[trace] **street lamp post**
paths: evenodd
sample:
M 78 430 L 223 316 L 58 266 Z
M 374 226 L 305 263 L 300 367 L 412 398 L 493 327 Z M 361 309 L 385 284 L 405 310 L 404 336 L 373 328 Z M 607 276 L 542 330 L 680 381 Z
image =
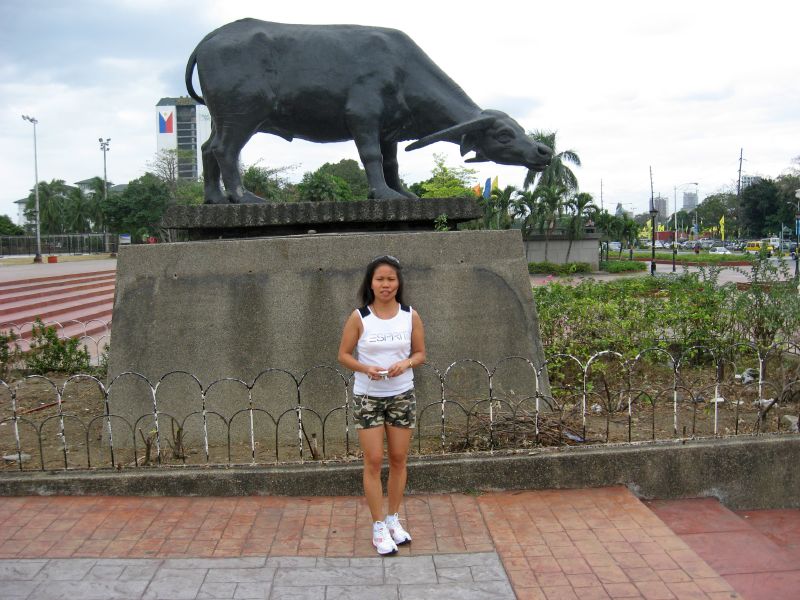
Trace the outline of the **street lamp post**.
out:
M 689 182 L 675 186 L 674 187 L 674 202 L 673 225 L 674 230 L 673 235 L 672 269 L 673 273 L 676 271 L 677 237 L 677 189 L 689 185 L 693 185 L 697 186 L 698 182 Z
M 107 191 L 108 187 L 107 180 L 107 168 L 106 155 L 110 148 L 110 138 L 106 138 L 104 141 L 102 137 L 98 139 L 100 144 L 100 148 L 103 153 L 104 173 L 103 184 L 104 182 L 103 194 L 104 206 L 107 205 Z M 104 243 L 105 252 L 109 252 L 108 237 L 106 229 L 105 219 L 103 223 Z
M 796 239 L 795 256 L 795 278 L 796 280 L 800 279 L 800 189 L 795 190 L 795 197 L 797 198 L 795 218 Z
M 656 269 L 655 256 L 655 244 L 656 232 L 655 228 L 656 224 L 656 217 L 659 211 L 655 208 L 654 204 L 651 203 L 650 213 L 651 219 L 651 275 L 655 276 Z
M 37 143 L 36 126 L 39 122 L 36 118 L 26 115 L 22 115 L 23 119 L 29 122 L 33 125 L 34 139 L 34 154 L 35 176 L 35 185 L 34 189 L 35 199 L 35 219 L 36 241 L 36 252 L 33 263 L 42 263 L 41 246 L 40 223 L 39 198 L 38 181 L 38 158 Z

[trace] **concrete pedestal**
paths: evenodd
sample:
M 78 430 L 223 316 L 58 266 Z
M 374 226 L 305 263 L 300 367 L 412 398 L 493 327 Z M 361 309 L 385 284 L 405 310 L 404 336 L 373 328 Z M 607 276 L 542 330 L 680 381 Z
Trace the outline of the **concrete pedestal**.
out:
M 119 252 L 109 379 L 128 371 L 143 375 L 154 384 L 167 372 L 181 371 L 160 382 L 156 395 L 159 411 L 182 419 L 191 413 L 197 429 L 205 409 L 209 430 L 223 431 L 222 421 L 252 405 L 265 409 L 277 423 L 264 423 L 265 430 L 284 429 L 286 437 L 298 441 L 294 407 L 300 402 L 323 418 L 341 419 L 344 435 L 344 413 L 336 408 L 344 404 L 346 382 L 334 370 L 342 326 L 359 301 L 357 291 L 368 261 L 384 253 L 398 257 L 404 268 L 407 302 L 417 309 L 425 324 L 428 362 L 443 372 L 454 360 L 476 359 L 492 368 L 505 357 L 521 356 L 540 366 L 544 363 L 537 320 L 519 231 L 485 231 L 346 234 L 324 234 L 122 247 Z M 126 375 L 115 382 L 110 396 L 111 412 L 124 416 L 131 423 L 153 411 L 153 398 L 148 387 L 135 376 Z M 494 392 L 521 398 L 535 393 L 535 378 L 522 361 L 508 361 L 499 369 Z M 447 393 L 475 399 L 489 397 L 486 374 L 478 364 L 471 363 L 449 377 Z M 441 400 L 440 381 L 433 369 L 425 366 L 415 369 L 419 406 Z M 233 438 L 250 439 L 246 418 L 240 414 L 241 425 L 231 429 Z M 124 444 L 131 434 L 122 424 L 114 443 Z M 240 382 L 222 381 L 201 393 L 212 381 L 232 377 L 254 386 L 249 390 Z M 133 430 L 147 432 L 153 417 L 145 417 Z M 338 429 L 327 424 L 328 436 Z

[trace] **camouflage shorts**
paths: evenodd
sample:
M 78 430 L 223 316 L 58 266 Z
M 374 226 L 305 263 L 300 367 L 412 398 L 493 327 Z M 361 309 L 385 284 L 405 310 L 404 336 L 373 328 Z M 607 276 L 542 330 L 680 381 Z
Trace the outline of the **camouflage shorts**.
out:
M 393 426 L 414 429 L 416 422 L 416 400 L 413 388 L 398 395 L 385 397 L 361 396 L 354 396 L 354 418 L 356 429 L 366 429 L 387 424 Z

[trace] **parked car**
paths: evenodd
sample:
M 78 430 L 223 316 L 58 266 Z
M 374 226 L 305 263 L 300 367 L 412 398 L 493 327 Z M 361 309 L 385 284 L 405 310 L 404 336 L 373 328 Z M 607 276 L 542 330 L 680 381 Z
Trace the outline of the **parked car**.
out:
M 710 249 L 710 253 L 713 254 L 720 254 L 727 255 L 732 254 L 731 251 L 726 248 L 722 246 L 715 246 Z
M 745 248 L 745 253 L 750 254 L 754 254 L 760 252 L 762 248 L 765 248 L 768 257 L 771 257 L 775 249 L 769 242 L 768 238 L 767 240 L 756 240 L 748 242 Z
M 617 241 L 610 241 L 612 242 L 608 242 L 608 246 L 609 252 L 613 251 L 614 252 L 620 252 L 622 247 L 621 242 Z

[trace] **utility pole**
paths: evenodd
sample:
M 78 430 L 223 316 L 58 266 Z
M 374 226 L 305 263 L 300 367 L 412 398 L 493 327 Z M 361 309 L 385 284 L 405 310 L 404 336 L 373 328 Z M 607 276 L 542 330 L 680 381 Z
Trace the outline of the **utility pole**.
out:
M 743 148 L 740 148 L 739 168 L 738 173 L 737 193 L 737 197 L 740 202 L 741 199 L 741 184 L 742 172 L 743 152 Z
M 26 115 L 22 115 L 23 119 L 29 122 L 33 125 L 34 141 L 35 189 L 35 215 L 36 237 L 36 252 L 33 263 L 42 263 L 41 246 L 40 223 L 39 187 L 38 184 L 38 159 L 37 142 L 36 127 L 38 120 L 34 117 Z
M 107 177 L 107 168 L 106 155 L 110 148 L 110 138 L 106 138 L 104 141 L 102 137 L 98 139 L 100 144 L 100 148 L 103 153 L 104 173 L 103 184 L 104 182 L 103 194 L 104 206 L 107 206 L 107 192 L 108 188 Z M 107 227 L 104 219 L 103 225 L 104 239 L 104 250 L 107 254 L 109 250 Z

